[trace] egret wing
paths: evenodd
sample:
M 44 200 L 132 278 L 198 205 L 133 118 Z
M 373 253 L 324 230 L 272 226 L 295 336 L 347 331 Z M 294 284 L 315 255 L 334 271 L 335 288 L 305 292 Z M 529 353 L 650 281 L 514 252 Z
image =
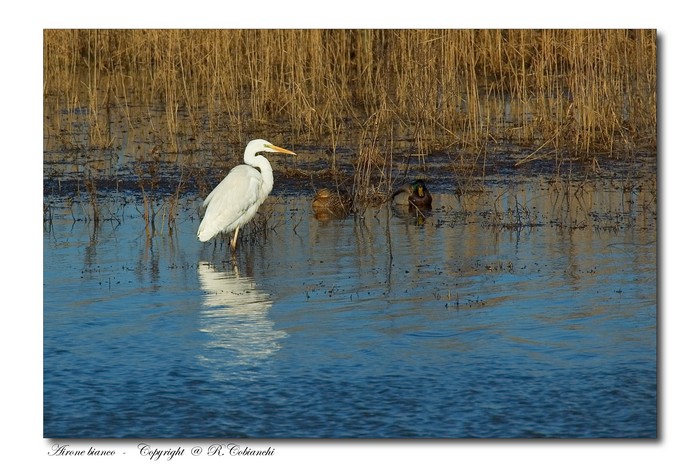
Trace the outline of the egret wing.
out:
M 201 241 L 206 241 L 221 232 L 227 233 L 236 228 L 247 215 L 252 207 L 259 205 L 260 189 L 262 182 L 261 174 L 255 169 L 245 164 L 234 168 L 207 197 L 202 205 L 206 211 L 198 232 L 198 236 Z

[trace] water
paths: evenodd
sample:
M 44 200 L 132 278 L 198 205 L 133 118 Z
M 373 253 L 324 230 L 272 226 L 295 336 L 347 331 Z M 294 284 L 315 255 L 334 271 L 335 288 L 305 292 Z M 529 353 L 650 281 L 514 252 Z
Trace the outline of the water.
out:
M 482 195 L 459 198 L 447 193 L 434 193 L 434 210 L 424 221 L 385 205 L 342 220 L 318 221 L 310 211 L 311 197 L 272 192 L 255 228 L 247 228 L 233 262 L 223 242 L 201 244 L 196 240 L 198 199 L 183 197 L 172 233 L 159 213 L 148 236 L 138 202 L 127 196 L 105 200 L 103 221 L 96 225 L 86 220 L 87 209 L 76 200 L 52 200 L 44 235 L 44 437 L 111 437 L 402 438 L 657 437 L 656 294 L 656 203 L 646 191 L 625 190 L 613 183 L 603 183 L 568 198 L 537 178 L 515 185 L 490 185 Z

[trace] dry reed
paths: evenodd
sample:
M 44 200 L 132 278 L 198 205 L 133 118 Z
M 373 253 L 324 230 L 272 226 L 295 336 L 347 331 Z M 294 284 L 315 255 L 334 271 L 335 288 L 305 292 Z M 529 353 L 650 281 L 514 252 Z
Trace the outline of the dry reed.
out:
M 477 157 L 490 157 L 488 144 L 513 144 L 533 149 L 521 163 L 544 157 L 588 160 L 656 148 L 656 32 L 652 30 L 45 30 L 44 35 L 45 138 L 47 147 L 80 148 L 112 148 L 117 144 L 109 122 L 123 119 L 131 129 L 147 128 L 151 141 L 162 143 L 167 154 L 182 151 L 182 141 L 190 141 L 193 148 L 205 146 L 214 156 L 255 136 L 283 133 L 285 141 L 315 144 L 332 149 L 332 165 L 336 163 L 335 149 L 340 145 L 354 148 L 355 188 L 387 185 L 394 150 L 422 158 L 447 147 L 458 153 L 463 167 L 472 167 Z M 74 127 L 81 124 L 89 126 L 87 142 Z M 163 111 L 165 122 L 156 122 L 153 111 Z

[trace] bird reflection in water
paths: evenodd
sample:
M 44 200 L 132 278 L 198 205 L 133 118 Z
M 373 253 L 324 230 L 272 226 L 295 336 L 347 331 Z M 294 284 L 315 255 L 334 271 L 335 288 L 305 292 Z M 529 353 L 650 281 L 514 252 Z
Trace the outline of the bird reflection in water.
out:
M 210 335 L 202 357 L 220 368 L 229 368 L 233 365 L 257 365 L 275 354 L 281 347 L 281 340 L 287 336 L 286 332 L 275 329 L 275 324 L 270 318 L 268 313 L 273 303 L 268 293 L 260 289 L 252 278 L 240 275 L 237 270 L 231 271 L 218 271 L 210 262 L 200 262 L 198 266 L 198 276 L 203 293 L 203 305 L 201 315 L 201 331 Z

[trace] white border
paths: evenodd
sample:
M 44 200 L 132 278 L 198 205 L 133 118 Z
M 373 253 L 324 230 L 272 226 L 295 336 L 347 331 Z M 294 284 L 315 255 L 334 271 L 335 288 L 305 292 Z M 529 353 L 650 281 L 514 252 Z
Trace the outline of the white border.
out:
M 549 1 L 451 2 L 440 1 L 382 4 L 376 1 L 330 2 L 270 1 L 241 6 L 234 2 L 148 2 L 128 0 L 101 4 L 86 1 L 21 4 L 6 10 L 2 31 L 3 127 L 2 163 L 3 237 L 3 385 L 3 457 L 10 458 L 6 465 L 96 465 L 96 460 L 54 459 L 46 455 L 52 441 L 42 439 L 42 287 L 43 271 L 41 245 L 42 151 L 41 95 L 42 83 L 42 29 L 55 27 L 190 28 L 292 27 L 297 28 L 446 28 L 532 28 L 541 27 L 572 28 L 637 27 L 658 29 L 659 43 L 659 328 L 659 442 L 526 441 L 392 442 L 369 441 L 269 442 L 251 441 L 250 445 L 276 445 L 276 455 L 270 458 L 246 459 L 246 463 L 278 462 L 287 465 L 358 465 L 363 463 L 397 465 L 505 465 L 532 466 L 685 465 L 680 459 L 698 459 L 694 446 L 697 436 L 697 407 L 698 305 L 693 293 L 697 283 L 698 252 L 697 207 L 698 151 L 695 143 L 698 102 L 698 34 L 693 12 L 679 3 L 589 1 L 581 4 Z M 72 445 L 109 447 L 135 453 L 138 441 L 79 443 Z M 121 466 L 137 457 L 131 454 L 98 462 Z M 172 461 L 184 466 L 204 462 L 204 458 L 190 457 Z M 194 446 L 203 442 L 162 442 L 163 447 Z

